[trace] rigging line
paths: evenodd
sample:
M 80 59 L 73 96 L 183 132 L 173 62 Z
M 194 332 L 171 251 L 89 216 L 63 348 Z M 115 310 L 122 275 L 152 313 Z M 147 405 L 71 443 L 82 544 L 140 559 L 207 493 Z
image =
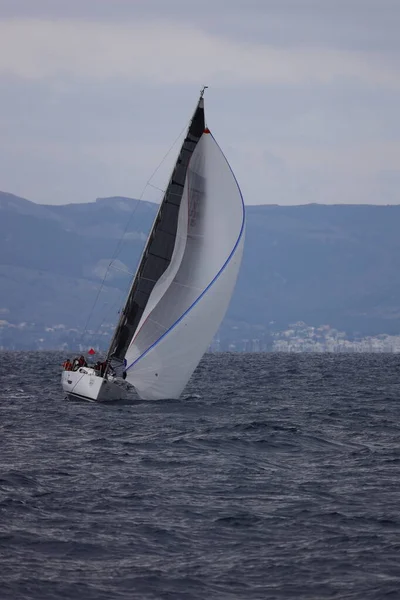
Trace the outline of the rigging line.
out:
M 90 312 L 87 319 L 83 333 L 81 339 L 82 341 L 86 331 L 89 323 L 101 292 L 104 286 L 105 281 L 107 277 L 111 266 L 114 261 L 117 257 L 121 247 L 123 239 L 125 236 L 130 223 L 132 218 L 138 207 L 144 192 L 143 191 L 141 196 L 136 202 L 132 210 L 123 233 L 116 246 L 112 259 L 107 267 L 105 273 L 94 302 Z
M 142 193 L 143 196 L 145 190 L 150 183 L 151 181 L 158 171 L 170 153 L 184 133 L 188 128 L 189 124 L 190 126 L 191 119 L 189 119 L 189 122 L 186 122 L 185 125 L 164 156 L 147 181 L 144 189 Z
M 148 186 L 153 188 L 163 193 L 164 194 L 166 190 L 154 185 L 150 183 L 148 183 Z
M 115 310 L 115 309 L 120 303 L 122 294 L 122 290 L 119 290 L 120 294 L 120 297 L 112 304 L 111 308 L 107 307 L 106 311 L 102 320 L 100 324 L 95 332 L 95 335 L 99 335 L 101 333 L 101 329 L 105 321 L 109 314 L 110 313 Z
M 103 288 L 106 277 L 107 277 L 110 265 L 109 265 L 105 273 L 100 286 L 98 289 L 98 291 L 91 309 L 86 321 L 84 329 L 81 338 L 81 342 L 82 342 L 85 335 L 91 318 L 100 294 Z
M 84 377 L 85 373 L 83 373 L 79 379 L 77 381 L 73 387 L 70 393 L 74 393 L 73 392 L 78 384 L 82 379 Z
M 122 269 L 118 267 L 113 264 L 114 261 L 112 261 L 109 266 L 109 267 L 113 269 L 121 272 L 132 277 L 134 276 L 134 273 L 132 273 L 129 271 L 125 269 Z
M 123 233 L 117 245 L 110 263 L 107 268 L 93 305 L 86 322 L 84 330 L 81 337 L 82 342 L 85 334 L 100 294 L 102 290 L 110 268 L 112 263 L 119 255 L 123 241 L 135 212 L 143 198 L 145 192 L 151 181 L 158 171 L 179 140 L 187 129 L 188 127 L 188 121 L 185 125 L 170 147 L 164 155 L 157 167 L 155 168 L 146 182 L 138 199 L 128 219 Z M 189 120 L 190 125 L 191 120 Z
M 130 216 L 128 220 L 122 237 L 120 240 L 113 258 L 114 259 L 118 257 L 122 243 L 124 237 L 130 224 L 132 217 L 140 201 L 142 201 L 145 192 L 148 186 L 156 187 L 157 186 L 152 186 L 151 182 L 154 177 L 164 162 L 186 130 L 188 126 L 187 123 L 185 125 L 170 147 L 164 155 L 158 165 L 153 171 L 150 176 L 147 180 L 142 190 L 137 203 L 135 209 Z

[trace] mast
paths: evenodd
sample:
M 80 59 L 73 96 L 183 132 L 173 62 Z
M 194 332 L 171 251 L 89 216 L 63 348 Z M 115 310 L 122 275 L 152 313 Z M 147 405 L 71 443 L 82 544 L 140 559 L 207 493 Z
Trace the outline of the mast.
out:
M 107 353 L 107 360 L 115 359 L 122 362 L 134 335 L 155 284 L 163 274 L 170 263 L 175 244 L 179 211 L 182 198 L 187 170 L 191 156 L 205 128 L 204 107 L 203 95 L 207 86 L 203 86 L 199 99 L 163 198 L 161 202 L 145 246 L 134 278 Z

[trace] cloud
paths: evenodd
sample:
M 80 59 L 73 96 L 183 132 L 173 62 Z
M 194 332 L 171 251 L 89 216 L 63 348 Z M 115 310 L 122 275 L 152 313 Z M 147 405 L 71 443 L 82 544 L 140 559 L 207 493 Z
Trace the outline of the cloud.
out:
M 311 202 L 399 202 L 400 138 L 398 107 L 400 100 L 400 38 L 397 32 L 398 3 L 393 0 L 350 0 L 328 3 L 315 0 L 230 0 L 228 11 L 225 0 L 203 0 L 201 4 L 184 0 L 74 0 L 62 3 L 50 0 L 0 0 L 0 74 L 1 96 L 0 127 L 0 179 L 2 189 L 44 202 L 92 201 L 96 196 L 121 195 L 137 197 L 153 170 L 190 117 L 200 86 L 207 83 L 207 120 L 234 169 L 247 203 L 276 202 L 284 204 Z M 164 187 L 175 152 L 175 148 L 152 184 Z M 145 199 L 158 200 L 161 192 L 153 188 L 146 189 Z
M 175 22 L 194 23 L 204 31 L 223 33 L 229 37 L 256 38 L 268 39 L 274 45 L 296 46 L 300 45 L 341 47 L 382 50 L 399 49 L 398 20 L 400 8 L 397 0 L 341 0 L 334 2 L 323 2 L 316 0 L 229 0 L 229 5 L 223 0 L 204 0 L 197 2 L 186 0 L 73 0 L 62 2 L 51 0 L 3 0 L 0 4 L 0 18 L 15 18 L 70 19 L 91 21 L 126 22 L 144 19 L 171 19 Z
M 399 188 L 392 184 L 378 184 L 374 181 L 382 170 L 399 171 L 400 137 L 397 115 L 400 94 L 353 86 L 331 86 L 270 86 L 266 88 L 236 88 L 233 94 L 217 87 L 208 90 L 206 105 L 209 124 L 238 177 L 246 203 L 365 202 L 380 203 L 400 201 Z M 125 81 L 109 83 L 98 81 L 72 82 L 61 78 L 48 82 L 10 78 L 2 91 L 2 110 L 0 116 L 0 179 L 2 189 L 39 201 L 51 203 L 92 201 L 98 196 L 117 195 L 138 197 L 149 177 L 186 123 L 196 100 L 197 90 L 183 86 L 147 86 Z M 177 150 L 177 144 L 152 183 L 157 187 L 164 188 Z M 158 201 L 161 193 L 156 189 L 148 187 L 143 198 Z
M 69 20 L 7 19 L 0 22 L 0 73 L 31 79 L 42 79 L 55 77 L 82 78 L 93 80 L 122 79 L 145 83 L 172 85 L 204 83 L 221 86 L 315 83 L 328 83 L 339 79 L 360 81 L 368 84 L 400 88 L 400 78 L 398 70 L 384 62 L 379 55 L 324 49 L 319 52 L 302 47 L 294 49 L 273 47 L 265 44 L 234 41 L 220 36 L 208 34 L 193 26 L 177 22 L 137 20 L 127 24 Z

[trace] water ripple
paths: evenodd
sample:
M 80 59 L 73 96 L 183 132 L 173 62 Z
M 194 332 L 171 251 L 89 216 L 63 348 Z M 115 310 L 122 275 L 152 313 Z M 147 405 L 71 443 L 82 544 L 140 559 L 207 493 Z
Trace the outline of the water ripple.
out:
M 131 397 L 126 402 L 103 405 L 65 401 L 59 385 L 61 356 L 57 353 L 0 353 L 0 551 L 1 581 L 0 598 L 38 600 L 55 599 L 235 599 L 258 600 L 271 599 L 321 600 L 328 598 L 375 600 L 400 598 L 399 536 L 400 528 L 399 368 L 397 355 L 206 355 L 180 401 L 143 402 Z

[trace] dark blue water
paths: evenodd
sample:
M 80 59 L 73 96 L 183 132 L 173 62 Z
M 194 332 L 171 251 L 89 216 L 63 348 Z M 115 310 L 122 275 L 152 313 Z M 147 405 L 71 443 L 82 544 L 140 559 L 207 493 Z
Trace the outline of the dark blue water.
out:
M 104 405 L 65 400 L 59 385 L 61 354 L 0 353 L 0 597 L 4 599 L 230 599 L 369 599 L 400 598 L 400 357 L 393 355 L 315 355 L 233 354 L 209 355 L 204 359 L 188 389 L 188 398 L 178 401 L 144 402 Z

